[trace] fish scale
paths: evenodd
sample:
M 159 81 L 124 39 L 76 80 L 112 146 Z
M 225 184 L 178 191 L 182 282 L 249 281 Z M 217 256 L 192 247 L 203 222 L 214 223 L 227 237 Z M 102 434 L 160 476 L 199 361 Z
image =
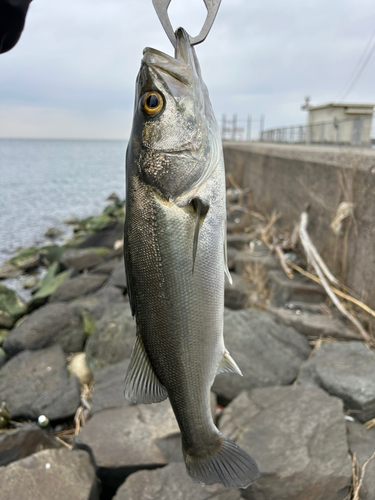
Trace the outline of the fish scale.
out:
M 210 390 L 218 370 L 241 372 L 225 348 L 223 336 L 224 274 L 226 270 L 226 241 L 225 175 L 220 136 L 209 99 L 207 89 L 201 78 L 198 60 L 186 32 L 180 28 L 176 33 L 177 46 L 175 59 L 151 48 L 145 49 L 136 89 L 136 101 L 132 132 L 127 149 L 127 184 L 125 234 L 125 260 L 129 297 L 137 324 L 137 337 L 125 381 L 125 396 L 134 403 L 154 403 L 169 398 L 181 431 L 184 458 L 187 470 L 193 480 L 207 484 L 220 482 L 227 486 L 246 487 L 257 479 L 259 473 L 255 462 L 248 454 L 219 432 L 213 421 L 210 406 Z M 150 93 L 158 109 L 157 113 L 146 105 Z

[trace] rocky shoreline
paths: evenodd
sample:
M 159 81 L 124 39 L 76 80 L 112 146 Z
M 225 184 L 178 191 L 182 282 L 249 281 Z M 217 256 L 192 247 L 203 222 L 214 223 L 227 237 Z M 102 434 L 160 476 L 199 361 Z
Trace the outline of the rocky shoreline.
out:
M 5 402 L 0 410 L 0 497 L 7 499 L 72 500 L 179 499 L 262 500 L 343 500 L 353 498 L 362 467 L 375 451 L 375 352 L 364 345 L 359 336 L 331 307 L 322 287 L 296 275 L 292 281 L 285 275 L 278 260 L 259 237 L 254 220 L 240 203 L 240 193 L 228 189 L 228 259 L 234 285 L 226 284 L 225 295 L 224 333 L 228 349 L 245 376 L 225 373 L 218 376 L 212 390 L 212 409 L 219 429 L 255 457 L 262 473 L 261 479 L 246 490 L 230 490 L 218 485 L 203 488 L 191 482 L 184 469 L 178 426 L 168 401 L 155 405 L 131 405 L 123 398 L 123 383 L 135 336 L 135 325 L 127 300 L 122 241 L 125 204 L 114 195 L 100 217 L 68 221 L 73 229 L 73 237 L 64 244 L 25 249 L 0 267 L 0 280 L 19 279 L 31 288 L 28 302 L 0 282 L 0 403 Z M 375 500 L 375 458 L 367 464 L 360 489 L 360 500 Z M 59 236 L 51 229 L 50 239 Z M 291 252 L 289 259 L 300 258 Z

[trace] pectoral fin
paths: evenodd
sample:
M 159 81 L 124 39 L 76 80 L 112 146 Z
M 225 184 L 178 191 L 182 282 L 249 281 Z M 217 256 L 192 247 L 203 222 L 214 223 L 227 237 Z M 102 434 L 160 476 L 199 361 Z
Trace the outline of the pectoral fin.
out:
M 165 388 L 160 382 L 156 375 L 146 352 L 141 338 L 139 334 L 137 334 L 136 341 L 134 346 L 125 380 L 125 398 L 134 403 L 140 403 L 147 404 L 160 402 L 166 399 L 168 396 L 167 390 Z
M 209 207 L 203 203 L 200 199 L 194 198 L 191 203 L 196 210 L 196 222 L 193 243 L 193 258 L 192 273 L 194 273 L 195 262 L 197 253 L 198 243 L 199 232 L 202 225 L 204 221 L 204 219 L 207 214 Z
M 225 350 L 222 360 L 219 366 L 219 370 L 218 370 L 217 374 L 224 372 L 230 372 L 240 374 L 238 375 L 243 376 L 241 371 L 240 369 L 227 350 Z
M 232 278 L 230 274 L 230 272 L 228 268 L 227 257 L 227 227 L 225 223 L 224 230 L 224 271 L 227 277 L 230 284 L 232 285 L 233 283 Z

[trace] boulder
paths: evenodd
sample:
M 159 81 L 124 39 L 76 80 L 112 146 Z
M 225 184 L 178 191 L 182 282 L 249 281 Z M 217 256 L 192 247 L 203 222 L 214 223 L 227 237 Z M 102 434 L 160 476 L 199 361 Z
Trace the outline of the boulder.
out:
M 57 238 L 63 234 L 63 230 L 59 229 L 61 228 L 54 227 L 50 227 L 44 234 L 44 236 L 53 239 Z
M 39 250 L 33 246 L 28 248 L 24 249 L 20 252 L 13 258 L 9 259 L 8 263 L 20 269 L 25 270 L 33 268 L 38 267 L 40 261 L 40 257 Z
M 86 449 L 93 455 L 97 469 L 98 476 L 102 481 L 105 487 L 116 490 L 129 474 L 139 469 L 159 467 L 168 463 L 166 448 L 167 443 L 159 444 L 165 439 L 178 434 L 179 429 L 171 407 L 169 400 L 160 403 L 151 405 L 134 405 L 125 407 L 102 410 L 94 414 L 75 440 L 74 447 Z
M 201 484 L 194 483 L 188 475 L 184 463 L 171 463 L 165 467 L 158 469 L 149 471 L 143 470 L 130 475 L 122 486 L 118 490 L 113 500 L 139 500 L 143 499 L 162 500 L 208 500 L 241 500 L 240 490 L 230 489 L 218 484 L 202 487 Z
M 121 261 L 116 264 L 116 265 L 112 273 L 109 281 L 109 285 L 115 286 L 124 290 L 127 288 L 124 263 L 125 262 Z
M 135 341 L 136 335 L 136 325 L 130 309 L 129 302 L 116 304 L 108 310 L 107 310 L 101 319 L 97 321 L 93 334 L 90 337 L 85 348 L 87 363 L 93 372 L 110 364 L 115 364 L 126 359 L 130 358 Z
M 349 492 L 352 478 L 351 461 L 349 457 L 342 401 L 337 398 L 331 397 L 318 388 L 293 386 L 255 389 L 250 393 L 245 392 L 239 395 L 223 412 L 219 424 L 220 430 L 249 453 L 257 462 L 261 475 L 257 482 L 242 491 L 242 496 L 249 500 L 343 500 Z
M 37 452 L 47 449 L 57 449 L 62 447 L 59 441 L 48 432 L 42 429 L 36 423 L 27 423 L 19 427 L 0 434 L 0 467 L 5 466 L 12 462 L 22 459 Z
M 91 416 L 99 411 L 110 408 L 114 408 L 131 405 L 129 401 L 124 398 L 124 383 L 125 377 L 130 360 L 128 359 L 115 364 L 109 365 L 95 372 L 94 377 L 94 384 L 92 401 Z
M 74 377 L 69 377 L 63 352 L 60 346 L 56 345 L 49 348 L 36 351 L 24 351 L 9 360 L 0 370 L 0 400 L 5 401 L 13 419 L 37 419 L 39 415 L 43 414 L 51 421 L 72 417 L 75 413 L 80 404 L 80 392 L 78 379 Z
M 91 294 L 95 292 L 104 285 L 108 277 L 104 275 L 82 274 L 65 282 L 50 296 L 50 302 L 60 302 L 71 301 L 79 297 Z
M 26 304 L 16 292 L 0 284 L 0 328 L 10 328 L 14 325 L 17 320 L 27 312 L 27 308 Z
M 330 394 L 341 398 L 344 402 L 346 410 L 350 410 L 352 416 L 361 421 L 365 422 L 375 417 L 375 353 L 359 342 L 330 342 L 322 345 L 302 367 L 297 380 L 299 385 L 320 387 Z
M 91 268 L 103 262 L 104 258 L 92 249 L 70 249 L 65 251 L 62 255 L 60 259 L 60 263 L 66 268 L 72 268 L 78 271 Z
M 278 322 L 274 316 L 266 312 L 250 309 L 235 311 L 226 309 L 224 315 L 224 337 L 225 345 L 243 373 L 243 377 L 233 373 L 222 373 L 217 376 L 212 389 L 224 403 L 230 401 L 243 390 L 250 390 L 257 387 L 291 384 L 297 376 L 301 364 L 309 355 L 311 349 L 306 338 L 292 328 L 285 326 Z
M 95 327 L 95 322 L 103 316 L 106 311 L 116 304 L 121 303 L 125 306 L 125 299 L 122 293 L 118 288 L 111 286 L 107 286 L 91 295 L 85 296 L 77 299 L 70 304 L 77 308 L 82 312 L 86 313 L 89 317 L 95 319 L 94 325 Z
M 296 303 L 288 303 L 283 307 L 278 307 L 270 306 L 268 310 L 287 326 L 291 326 L 310 339 L 316 339 L 322 337 L 331 337 L 340 340 L 361 340 L 360 334 L 354 330 L 346 326 L 342 319 L 332 316 L 322 314 L 322 310 L 319 305 L 298 302 Z M 313 305 L 316 309 L 311 311 Z
M 225 292 L 224 299 L 225 307 L 229 308 L 234 310 L 243 309 L 249 306 L 249 298 L 244 278 L 236 273 L 231 274 L 232 279 L 232 283 L 231 285 L 227 279 L 225 281 Z
M 3 279 L 8 279 L 17 277 L 21 275 L 22 274 L 22 270 L 11 264 L 8 263 L 10 262 L 6 262 L 0 265 L 0 280 Z
M 40 252 L 41 258 L 43 263 L 47 262 L 48 263 L 58 262 L 60 259 L 65 250 L 65 246 L 61 246 L 54 244 L 50 244 L 44 246 L 40 248 Z
M 80 228 L 93 233 L 99 231 L 109 224 L 112 220 L 112 218 L 107 215 L 102 214 L 98 216 L 92 216 L 80 221 L 78 225 L 79 225 Z M 91 245 L 94 246 L 99 246 L 97 245 Z
M 352 455 L 356 455 L 359 467 L 362 471 L 365 462 L 371 458 L 375 452 L 375 428 L 368 429 L 360 423 L 347 421 L 346 423 L 347 427 L 349 448 Z M 360 500 L 375 500 L 375 458 L 373 458 L 367 465 L 364 473 L 362 486 L 360 490 Z
M 109 217 L 105 216 L 106 224 L 94 233 L 96 234 L 91 234 L 85 238 L 81 244 L 80 243 L 80 248 L 99 247 L 106 247 L 112 249 L 116 241 L 123 237 L 123 223 L 116 221 L 111 221 Z
M 57 450 L 45 450 L 25 458 L 0 469 L 1 497 L 6 500 L 99 500 L 97 484 L 94 468 L 91 463 L 89 454 L 82 450 L 72 452 L 64 448 Z
M 310 280 L 298 274 L 295 274 L 293 279 L 288 278 L 283 271 L 275 271 L 268 271 L 268 285 L 272 293 L 274 305 L 282 306 L 288 302 L 303 301 L 313 303 L 320 303 L 325 301 L 327 296 L 322 286 L 314 283 Z
M 42 280 L 38 288 L 32 297 L 28 304 L 28 308 L 29 312 L 37 308 L 46 303 L 51 295 L 64 283 L 69 280 L 72 274 L 73 270 L 65 271 L 58 274 L 59 264 L 60 263 L 56 262 L 52 264 L 47 273 Z
M 100 274 L 111 275 L 114 270 L 119 262 L 118 259 L 111 259 L 94 267 L 91 271 L 91 273 L 98 274 Z
M 7 361 L 7 357 L 5 352 L 1 346 L 0 348 L 0 368 L 5 365 L 6 361 Z
M 13 356 L 18 353 L 24 350 L 36 350 L 45 348 L 54 344 L 59 344 L 66 353 L 77 352 L 82 351 L 85 339 L 81 315 L 78 310 L 64 303 L 58 303 L 54 304 L 47 304 L 38 309 L 25 318 L 20 325 L 11 330 L 8 334 L 2 346 L 9 356 Z

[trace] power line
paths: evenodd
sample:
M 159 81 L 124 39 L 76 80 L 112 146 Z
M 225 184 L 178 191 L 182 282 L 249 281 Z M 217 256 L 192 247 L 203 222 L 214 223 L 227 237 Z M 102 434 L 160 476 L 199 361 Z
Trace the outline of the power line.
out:
M 335 101 L 337 102 L 345 98 L 353 88 L 356 83 L 367 65 L 373 53 L 375 48 L 375 44 L 371 47 L 372 42 L 375 40 L 375 30 L 374 30 L 359 59 L 346 84 L 340 94 L 340 97 Z M 368 48 L 370 50 L 368 53 Z

